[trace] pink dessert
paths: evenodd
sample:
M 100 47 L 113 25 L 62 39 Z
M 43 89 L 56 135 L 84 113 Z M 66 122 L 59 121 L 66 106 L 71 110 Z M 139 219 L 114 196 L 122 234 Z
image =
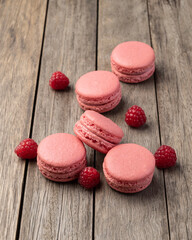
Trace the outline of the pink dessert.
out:
M 74 131 L 76 135 L 80 138 L 80 140 L 87 144 L 89 146 L 103 153 L 107 153 L 110 149 L 119 144 L 124 134 L 121 128 L 111 120 L 108 118 L 94 111 L 88 110 L 82 114 L 82 115 L 79 121 L 75 124 Z
M 84 75 L 77 81 L 76 86 L 76 91 L 77 99 L 81 108 L 85 110 L 93 110 L 99 112 L 105 112 L 111 110 L 116 107 L 119 103 L 121 99 L 121 89 L 119 81 L 115 74 L 112 73 L 107 71 L 94 71 L 88 73 Z
M 139 145 L 135 144 L 120 144 L 109 151 L 106 156 L 104 160 L 103 167 L 104 174 L 109 186 L 118 191 L 126 193 L 133 193 L 138 192 L 146 188 L 151 183 L 154 172 L 155 166 L 155 159 L 153 155 L 150 151 L 143 147 Z
M 86 158 L 86 151 L 84 146 L 82 142 L 75 136 L 70 134 L 64 133 L 57 133 L 44 138 L 41 142 L 38 147 L 37 154 L 37 164 L 42 174 L 47 178 L 54 181 L 61 182 L 65 182 L 73 180 L 77 178 L 81 170 L 85 167 L 87 163 Z
M 131 83 L 137 83 L 145 80 L 151 77 L 153 74 L 155 70 L 155 56 L 154 51 L 149 45 L 142 42 L 134 41 L 130 41 L 128 42 L 124 42 L 116 46 L 112 52 L 111 57 L 111 62 L 112 72 L 117 75 L 120 81 Z

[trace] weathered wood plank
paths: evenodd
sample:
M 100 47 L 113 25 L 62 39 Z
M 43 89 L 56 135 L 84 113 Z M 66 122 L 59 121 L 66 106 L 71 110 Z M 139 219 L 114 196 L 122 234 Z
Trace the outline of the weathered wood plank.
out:
M 168 228 L 166 210 L 163 176 L 162 172 L 156 171 L 154 179 L 151 185 L 144 191 L 137 194 L 121 194 L 111 189 L 107 184 L 102 173 L 102 187 L 96 191 L 95 206 L 95 239 L 130 239 L 134 240 L 137 239 L 141 240 L 152 239 L 168 239 Z M 131 1 L 124 0 L 120 2 L 113 0 L 100 1 L 99 12 L 98 69 L 106 69 L 110 70 L 110 55 L 114 47 L 121 42 L 131 40 L 136 40 L 145 42 L 150 44 L 150 39 L 148 21 L 147 7 L 146 2 L 141 0 Z M 142 145 L 154 152 L 159 145 L 159 139 L 154 80 L 153 78 L 143 83 L 137 84 L 122 84 L 123 96 L 122 101 L 118 107 L 105 115 L 111 118 L 123 128 L 125 135 L 123 142 L 134 142 Z M 124 120 L 125 113 L 129 107 L 134 104 L 142 106 L 147 115 L 148 120 L 146 126 L 140 129 L 133 129 L 127 126 Z M 101 172 L 104 155 L 97 153 L 96 162 L 97 167 Z
M 157 63 L 157 70 L 156 74 L 157 90 L 158 103 L 159 107 L 161 136 L 162 144 L 170 145 L 175 148 L 178 156 L 178 163 L 176 167 L 165 171 L 165 178 L 167 193 L 168 211 L 170 227 L 171 239 L 192 239 L 192 187 L 192 163 L 191 159 L 192 153 L 192 131 L 191 127 L 192 121 L 192 110 L 191 112 L 192 100 L 191 96 L 192 90 L 192 74 L 191 70 L 192 62 L 192 28 L 190 23 L 192 22 L 192 2 L 187 0 L 179 1 L 167 1 L 149 0 L 149 13 L 152 38 L 152 43 L 156 51 Z
M 0 171 L 0 239 L 15 239 L 20 206 L 22 187 L 25 165 L 25 161 L 19 160 L 14 153 L 14 149 L 19 142 L 24 138 L 29 137 L 30 128 L 35 91 L 42 40 L 46 7 L 46 1 L 34 0 L 22 0 L 8 1 L 0 1 L 0 74 L 1 78 L 0 85 L 0 143 L 1 141 L 0 150 L 1 160 Z
M 75 123 L 79 118 L 82 112 L 77 103 L 74 90 L 76 80 L 83 74 L 87 72 L 95 69 L 95 62 L 96 54 L 95 50 L 96 40 L 96 18 L 97 8 L 95 0 L 88 1 L 52 0 L 49 3 L 45 40 L 39 84 L 36 110 L 34 124 L 33 138 L 39 142 L 47 135 L 58 132 L 64 132 L 73 133 L 73 127 Z M 38 170 L 35 162 L 29 164 L 24 203 L 23 214 L 21 225 L 20 239 L 38 239 L 62 239 L 92 239 L 92 222 L 93 192 L 86 191 L 74 182 L 70 183 L 60 184 L 52 182 L 44 178 Z M 55 70 L 61 70 L 69 77 L 71 84 L 68 90 L 61 92 L 56 92 L 50 89 L 48 82 L 51 75 Z M 89 161 L 93 162 L 94 156 L 93 150 L 89 150 L 87 156 Z

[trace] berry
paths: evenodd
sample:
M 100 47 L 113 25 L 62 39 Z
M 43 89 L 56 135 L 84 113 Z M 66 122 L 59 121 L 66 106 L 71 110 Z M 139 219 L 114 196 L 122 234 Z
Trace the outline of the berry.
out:
M 155 157 L 156 162 L 156 166 L 159 168 L 167 168 L 171 167 L 175 165 L 177 159 L 175 150 L 169 146 L 165 145 L 163 145 L 159 147 L 154 155 Z
M 80 172 L 79 176 L 78 181 L 81 186 L 87 189 L 89 189 L 93 188 L 99 184 L 100 180 L 100 175 L 99 173 L 95 168 L 91 167 L 86 167 Z
M 38 145 L 37 144 L 33 139 L 28 138 L 26 139 L 25 139 L 19 143 L 19 145 L 15 148 L 15 152 L 17 155 L 19 157 L 23 159 L 34 159 L 37 155 L 37 149 Z
M 129 108 L 125 115 L 125 120 L 128 125 L 134 127 L 139 127 L 146 123 L 146 117 L 145 113 L 142 108 L 136 105 L 133 105 L 133 106 Z
M 56 72 L 54 72 L 51 77 L 49 81 L 49 85 L 55 90 L 64 90 L 69 84 L 69 80 L 62 72 L 58 71 Z

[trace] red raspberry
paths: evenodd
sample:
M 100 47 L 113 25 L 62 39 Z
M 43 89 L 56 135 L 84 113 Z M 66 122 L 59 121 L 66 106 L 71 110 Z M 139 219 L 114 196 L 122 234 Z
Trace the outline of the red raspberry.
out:
M 69 84 L 69 80 L 62 72 L 58 71 L 56 72 L 54 72 L 51 77 L 49 81 L 49 85 L 55 90 L 64 90 Z
M 146 117 L 145 113 L 142 108 L 136 105 L 133 105 L 133 106 L 129 108 L 125 115 L 125 120 L 128 125 L 134 127 L 139 127 L 143 125 L 146 121 Z
M 15 152 L 17 155 L 19 157 L 23 159 L 34 159 L 37 155 L 37 149 L 38 145 L 37 144 L 33 139 L 27 138 L 20 142 L 20 144 L 15 148 Z
M 93 188 L 99 184 L 100 180 L 100 175 L 99 173 L 95 168 L 91 167 L 86 167 L 80 172 L 79 176 L 78 181 L 80 185 L 87 189 L 89 189 Z
M 159 147 L 154 155 L 155 157 L 156 162 L 156 166 L 159 168 L 167 168 L 171 167 L 175 165 L 177 159 L 175 150 L 169 146 L 165 145 L 163 145 Z

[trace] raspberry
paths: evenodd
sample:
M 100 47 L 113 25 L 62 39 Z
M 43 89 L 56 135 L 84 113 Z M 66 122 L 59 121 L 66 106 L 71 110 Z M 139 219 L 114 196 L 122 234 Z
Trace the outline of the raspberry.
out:
M 175 165 L 177 159 L 175 150 L 169 146 L 165 145 L 163 145 L 159 147 L 154 155 L 155 157 L 156 162 L 156 166 L 159 168 L 167 168 L 171 167 Z
M 87 189 L 89 189 L 93 188 L 99 184 L 100 180 L 100 175 L 99 173 L 95 168 L 91 167 L 87 167 L 85 168 L 80 172 L 78 180 L 79 184 L 83 187 Z
M 62 72 L 58 71 L 56 72 L 54 72 L 51 77 L 49 81 L 49 85 L 55 90 L 64 90 L 69 84 L 69 80 Z
M 146 117 L 145 113 L 142 108 L 136 105 L 133 105 L 133 106 L 129 108 L 125 115 L 125 120 L 128 125 L 134 127 L 139 127 L 143 125 L 146 121 Z
M 37 149 L 38 145 L 37 144 L 33 139 L 28 138 L 26 139 L 25 139 L 19 143 L 19 145 L 15 148 L 15 152 L 17 155 L 19 157 L 23 159 L 34 159 L 37 155 Z

